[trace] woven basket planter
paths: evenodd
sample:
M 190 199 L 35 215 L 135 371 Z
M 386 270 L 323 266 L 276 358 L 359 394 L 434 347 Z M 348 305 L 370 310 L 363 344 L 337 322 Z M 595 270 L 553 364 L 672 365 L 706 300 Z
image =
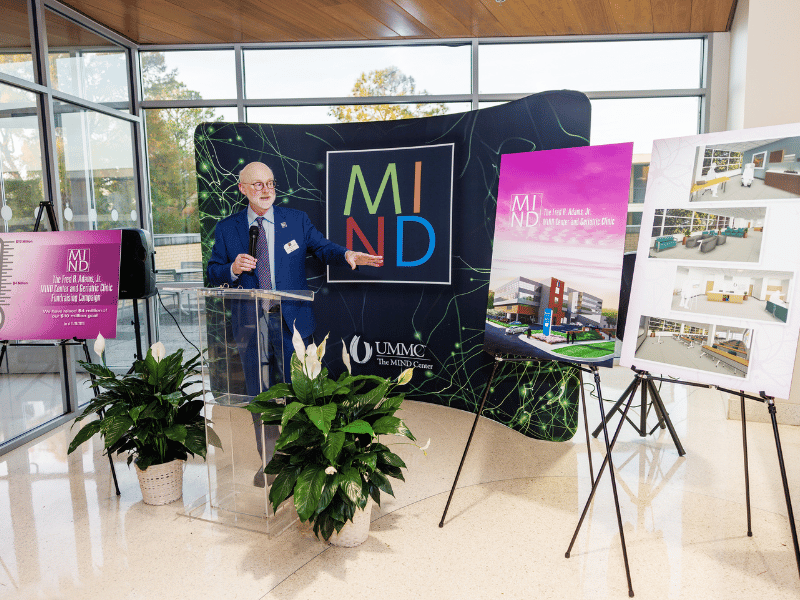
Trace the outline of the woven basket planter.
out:
M 356 509 L 352 522 L 348 521 L 339 533 L 334 530 L 329 540 L 331 545 L 343 547 L 354 547 L 359 545 L 366 541 L 369 536 L 369 532 L 373 500 L 370 498 L 364 510 Z
M 183 466 L 185 461 L 177 459 L 167 463 L 149 466 L 144 472 L 136 465 L 136 470 L 140 484 L 144 503 L 150 505 L 162 505 L 171 503 L 181 498 L 182 494 L 183 474 Z

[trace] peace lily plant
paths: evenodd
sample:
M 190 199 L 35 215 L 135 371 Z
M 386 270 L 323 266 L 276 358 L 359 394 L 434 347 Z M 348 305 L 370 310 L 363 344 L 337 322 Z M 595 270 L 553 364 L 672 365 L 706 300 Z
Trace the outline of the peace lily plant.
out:
M 135 460 L 142 472 L 152 465 L 164 464 L 176 459 L 185 460 L 188 454 L 206 456 L 206 431 L 201 390 L 191 392 L 187 389 L 198 384 L 192 377 L 200 374 L 200 354 L 184 362 L 182 348 L 167 356 L 165 347 L 160 341 L 152 345 L 144 360 L 135 360 L 131 372 L 119 376 L 105 365 L 105 340 L 99 334 L 93 348 L 103 363 L 77 362 L 93 376 L 91 387 L 100 390 L 75 422 L 79 422 L 92 415 L 97 415 L 99 419 L 88 421 L 69 444 L 68 453 L 72 452 L 98 432 L 102 435 L 106 453 L 128 453 L 128 464 Z M 220 445 L 216 434 L 209 428 L 209 443 Z
M 322 364 L 327 338 L 317 347 L 314 343 L 306 347 L 296 328 L 292 341 L 295 351 L 291 359 L 291 384 L 281 383 L 258 395 L 247 409 L 260 415 L 266 425 L 280 425 L 282 429 L 275 446 L 276 453 L 265 468 L 265 474 L 276 475 L 268 497 L 275 511 L 291 496 L 301 521 L 313 523 L 314 534 L 327 540 L 353 518 L 356 509 L 364 509 L 370 497 L 380 506 L 380 492 L 394 494 L 388 478 L 404 479 L 401 469 L 406 468 L 405 462 L 377 439 L 379 435 L 401 435 L 414 442 L 415 438 L 401 419 L 394 415 L 403 402 L 404 394 L 389 395 L 396 386 L 407 384 L 412 379 L 413 369 L 404 370 L 395 381 L 372 375 L 352 375 L 349 355 L 343 345 L 342 358 L 347 370 L 336 380 L 331 379 Z

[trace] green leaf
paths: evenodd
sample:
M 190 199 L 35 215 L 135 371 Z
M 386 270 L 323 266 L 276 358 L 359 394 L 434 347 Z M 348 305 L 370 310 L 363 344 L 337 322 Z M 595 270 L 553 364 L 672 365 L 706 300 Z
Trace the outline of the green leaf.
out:
M 122 436 L 126 434 L 133 425 L 133 421 L 128 416 L 120 415 L 121 416 L 110 417 L 103 419 L 101 427 L 105 440 L 105 445 L 107 449 L 119 440 Z
M 368 434 L 375 436 L 374 432 L 372 428 L 366 421 L 360 420 L 356 420 L 341 428 L 340 431 L 347 433 Z
M 393 467 L 402 468 L 407 468 L 406 465 L 400 457 L 393 453 L 387 450 L 383 452 L 379 453 L 379 460 L 383 463 L 389 465 Z
M 205 458 L 207 445 L 206 444 L 206 432 L 204 427 L 202 425 L 198 426 L 192 426 L 187 429 L 186 437 L 182 442 L 189 452 Z
M 349 500 L 351 500 L 354 504 L 358 504 L 361 498 L 361 487 L 362 483 L 360 475 L 357 469 L 353 467 L 346 467 L 337 474 L 339 477 L 339 490 L 343 492 Z
M 101 430 L 102 421 L 96 420 L 88 423 L 78 432 L 69 445 L 68 450 L 68 454 L 73 452 L 79 446 L 84 442 L 88 440 Z
M 301 466 L 292 467 L 290 466 L 282 470 L 277 476 L 270 490 L 269 499 L 273 506 L 273 510 L 277 511 L 279 507 L 292 493 L 299 474 L 303 470 Z
M 291 366 L 292 380 L 292 387 L 297 398 L 302 403 L 307 405 L 312 403 L 313 399 L 313 382 L 305 373 L 299 360 L 295 354 L 292 358 Z
M 286 397 L 292 395 L 291 386 L 285 383 L 279 383 L 272 386 L 267 390 L 255 396 L 254 401 L 258 403 L 272 400 L 278 398 Z
M 297 480 L 294 490 L 294 503 L 301 521 L 306 521 L 315 511 L 318 505 L 326 476 L 324 469 L 316 465 L 312 465 L 305 468 L 301 473 Z
M 374 471 L 369 474 L 369 480 L 382 491 L 390 495 L 394 496 L 393 490 L 391 485 L 389 481 L 383 474 L 378 471 Z M 376 498 L 376 502 L 380 505 L 377 499 Z
M 402 425 L 402 421 L 398 417 L 390 416 L 384 416 L 375 421 L 372 426 L 373 429 L 376 434 L 393 434 L 397 433 L 399 426 Z
M 276 475 L 280 473 L 281 470 L 289 465 L 289 456 L 285 454 L 275 453 L 272 458 L 266 466 L 265 471 L 266 474 Z
M 377 454 L 373 452 L 372 453 L 360 454 L 353 457 L 353 460 L 357 460 L 363 463 L 368 466 L 370 470 L 374 470 L 376 468 L 377 458 Z
M 281 420 L 281 426 L 285 427 L 291 418 L 305 406 L 301 403 L 295 401 L 286 406 L 283 413 Z
M 339 481 L 336 475 L 326 475 L 325 481 L 320 496 L 319 502 L 315 512 L 318 514 L 327 508 L 331 502 L 339 486 Z
M 185 441 L 187 434 L 187 429 L 184 425 L 176 424 L 172 426 L 164 429 L 164 434 L 167 438 L 177 442 L 182 443 Z
M 341 431 L 333 431 L 328 434 L 322 448 L 323 455 L 332 465 L 336 462 L 338 458 L 345 440 L 345 433 Z
M 322 431 L 324 435 L 327 435 L 330 430 L 331 423 L 336 415 L 337 407 L 335 403 L 329 403 L 322 406 L 307 406 L 304 410 L 311 421 L 316 427 Z

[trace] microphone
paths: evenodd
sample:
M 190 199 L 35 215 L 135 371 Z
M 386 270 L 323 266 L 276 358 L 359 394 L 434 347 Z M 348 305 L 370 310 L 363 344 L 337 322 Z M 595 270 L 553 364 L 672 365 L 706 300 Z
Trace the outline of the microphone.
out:
M 253 224 L 249 230 L 249 254 L 255 258 L 256 256 L 256 246 L 259 233 L 259 227 L 257 224 Z

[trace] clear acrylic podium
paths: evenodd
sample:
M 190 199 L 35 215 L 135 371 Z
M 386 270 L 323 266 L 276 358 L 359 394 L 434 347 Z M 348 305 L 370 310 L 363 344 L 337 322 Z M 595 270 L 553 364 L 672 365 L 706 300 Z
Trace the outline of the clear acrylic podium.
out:
M 208 494 L 185 509 L 188 517 L 199 518 L 274 535 L 280 534 L 298 518 L 291 501 L 286 502 L 274 513 L 268 499 L 271 477 L 257 475 L 270 460 L 278 432 L 278 427 L 255 426 L 252 414 L 245 408 L 256 394 L 283 380 L 283 374 L 269 360 L 268 347 L 272 336 L 273 353 L 282 356 L 283 309 L 287 303 L 313 302 L 313 291 L 290 292 L 228 288 L 195 288 L 192 292 L 197 294 L 200 346 L 203 352 L 202 375 L 206 417 L 214 431 L 206 436 L 210 441 L 216 432 L 220 447 L 207 443 Z M 256 485 L 256 479 L 261 479 L 262 488 Z

